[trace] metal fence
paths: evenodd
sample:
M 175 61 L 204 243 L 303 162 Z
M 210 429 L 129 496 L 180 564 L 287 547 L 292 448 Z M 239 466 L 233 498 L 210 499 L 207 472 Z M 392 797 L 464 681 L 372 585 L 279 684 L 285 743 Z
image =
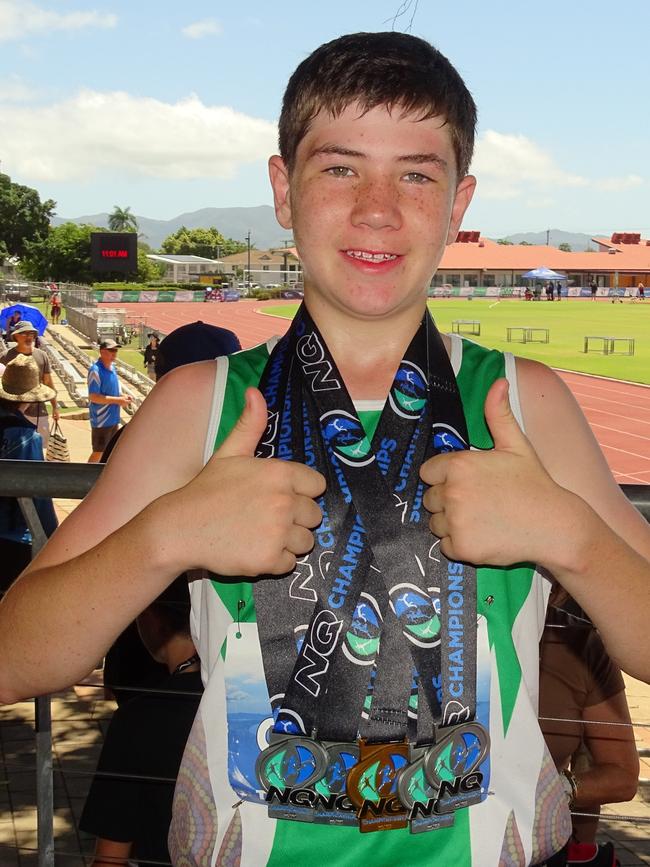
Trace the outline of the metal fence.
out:
M 103 464 L 90 464 L 18 461 L 0 459 L 0 497 L 16 497 L 33 537 L 32 552 L 34 556 L 46 541 L 33 501 L 35 497 L 82 499 L 90 490 L 103 469 Z M 54 831 L 54 801 L 51 696 L 35 697 L 36 768 L 38 859 L 39 867 L 55 867 Z M 650 485 L 622 485 L 621 489 L 632 503 L 646 519 L 650 522 Z M 621 820 L 638 819 L 638 817 L 611 816 Z

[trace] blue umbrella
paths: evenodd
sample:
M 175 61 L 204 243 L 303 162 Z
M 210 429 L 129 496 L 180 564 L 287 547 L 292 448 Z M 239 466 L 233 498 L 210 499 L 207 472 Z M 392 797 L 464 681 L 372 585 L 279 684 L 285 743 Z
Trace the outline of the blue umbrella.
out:
M 5 332 L 7 323 L 12 314 L 17 311 L 21 313 L 21 320 L 30 322 L 37 330 L 41 337 L 47 328 L 48 322 L 46 318 L 40 310 L 32 305 L 18 303 L 7 307 L 0 311 L 0 328 Z
M 545 267 L 540 267 L 522 274 L 522 278 L 535 279 L 540 279 L 544 280 L 549 279 L 567 280 L 566 274 L 565 276 Z

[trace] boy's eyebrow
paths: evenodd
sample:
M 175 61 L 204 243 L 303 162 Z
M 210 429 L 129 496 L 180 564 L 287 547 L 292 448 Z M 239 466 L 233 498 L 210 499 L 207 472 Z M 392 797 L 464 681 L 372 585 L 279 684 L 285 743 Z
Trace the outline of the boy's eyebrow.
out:
M 309 158 L 321 155 L 334 155 L 358 158 L 362 158 L 366 156 L 364 153 L 351 149 L 345 147 L 341 145 L 331 144 L 312 149 Z
M 398 161 L 416 164 L 434 163 L 442 169 L 446 169 L 448 165 L 447 161 L 435 152 L 429 153 L 418 153 L 399 156 Z

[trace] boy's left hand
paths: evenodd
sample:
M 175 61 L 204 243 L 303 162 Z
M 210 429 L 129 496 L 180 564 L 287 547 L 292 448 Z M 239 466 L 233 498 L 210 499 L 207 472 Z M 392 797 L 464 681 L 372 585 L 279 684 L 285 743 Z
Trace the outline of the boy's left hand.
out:
M 431 514 L 430 529 L 441 541 L 441 550 L 449 559 L 502 566 L 524 561 L 543 562 L 545 548 L 549 543 L 548 529 L 561 527 L 561 514 L 563 507 L 558 501 L 568 493 L 554 482 L 540 462 L 531 444 L 519 426 L 510 408 L 507 379 L 499 379 L 493 383 L 486 397 L 484 408 L 485 418 L 494 442 L 494 449 L 489 451 L 460 451 L 437 455 L 423 464 L 419 473 L 423 481 L 431 486 L 424 496 L 424 505 Z

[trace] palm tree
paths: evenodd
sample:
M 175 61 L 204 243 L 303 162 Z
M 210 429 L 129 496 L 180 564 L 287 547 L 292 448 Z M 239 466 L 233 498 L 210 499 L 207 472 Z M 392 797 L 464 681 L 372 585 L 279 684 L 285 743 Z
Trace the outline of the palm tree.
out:
M 121 208 L 118 206 L 114 206 L 114 211 L 108 217 L 108 226 L 111 231 L 119 232 L 132 231 L 137 232 L 138 224 L 135 215 L 131 213 L 130 207 Z

